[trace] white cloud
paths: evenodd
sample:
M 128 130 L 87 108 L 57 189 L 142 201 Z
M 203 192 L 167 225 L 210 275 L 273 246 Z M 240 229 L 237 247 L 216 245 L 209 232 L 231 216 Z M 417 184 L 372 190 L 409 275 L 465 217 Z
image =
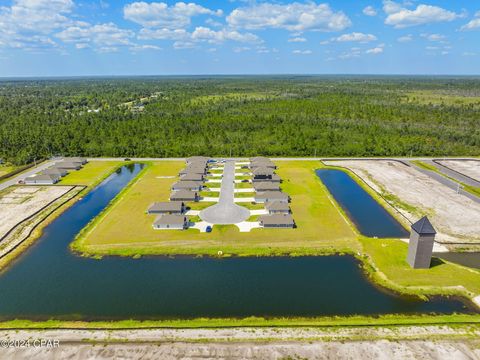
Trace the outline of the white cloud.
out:
M 162 50 L 161 47 L 154 45 L 144 44 L 146 45 L 135 45 L 129 48 L 133 51 L 135 52 L 151 50 L 156 50 L 154 51 Z
M 293 54 L 304 55 L 308 55 L 312 54 L 312 51 L 310 50 L 293 50 L 292 52 Z
M 173 45 L 174 49 L 178 50 L 185 49 L 191 49 L 196 47 L 197 45 L 196 43 L 188 41 L 175 41 Z
M 402 36 L 397 39 L 398 42 L 403 42 L 401 43 L 409 42 L 413 40 L 413 36 L 411 34 L 407 34 L 409 35 Z
M 361 51 L 360 49 L 355 47 L 356 48 L 351 48 L 350 51 L 345 52 L 339 55 L 338 58 L 342 60 L 346 60 L 348 59 L 360 57 L 361 53 Z
M 421 38 L 422 37 L 430 41 L 435 42 L 445 42 L 446 38 L 446 36 L 439 34 L 427 34 L 423 33 L 425 34 L 421 34 Z
M 307 41 L 306 38 L 302 37 L 296 37 L 288 39 L 288 42 L 305 42 Z
M 464 16 L 465 15 L 449 11 L 440 7 L 422 4 L 418 5 L 415 9 L 411 10 L 391 0 L 384 0 L 383 5 L 383 9 L 388 16 L 385 20 L 385 24 L 394 26 L 396 28 L 402 28 L 438 22 L 448 22 Z
M 124 18 L 148 28 L 156 28 L 179 29 L 184 28 L 190 25 L 192 17 L 200 15 L 211 15 L 220 16 L 224 13 L 220 10 L 212 10 L 194 3 L 190 3 L 178 2 L 171 6 L 169 6 L 165 3 L 161 2 L 155 2 L 149 3 L 141 1 L 128 4 L 124 6 Z
M 237 31 L 224 29 L 217 31 L 211 29 L 206 27 L 197 27 L 191 35 L 191 39 L 195 41 L 206 41 L 210 43 L 220 43 L 229 40 L 240 42 L 249 43 L 258 43 L 262 41 L 255 35 L 251 33 L 240 33 Z
M 118 46 L 128 46 L 132 45 L 131 38 L 135 37 L 132 31 L 119 28 L 113 23 L 91 25 L 87 23 L 81 23 L 74 26 L 71 26 L 56 34 L 55 36 L 64 42 L 69 43 L 81 44 L 79 48 L 84 48 L 88 47 L 88 44 L 92 44 L 98 51 L 114 51 L 118 50 Z
M 369 49 L 364 52 L 367 54 L 371 54 L 375 55 L 383 53 L 384 51 L 385 44 L 379 44 L 379 45 L 373 48 Z
M 369 54 L 378 54 L 383 53 L 384 49 L 380 47 L 376 47 L 371 49 L 366 50 L 366 53 Z
M 368 6 L 363 9 L 363 14 L 364 14 L 368 16 L 376 16 L 377 14 L 377 13 L 376 9 L 372 6 Z
M 232 50 L 236 53 L 239 53 L 243 52 L 248 51 L 252 48 L 248 47 L 236 47 Z
M 294 2 L 289 4 L 260 3 L 233 10 L 227 18 L 227 23 L 234 28 L 243 28 L 253 30 L 272 28 L 285 29 L 291 31 L 322 31 L 326 32 L 343 30 L 351 25 L 350 19 L 341 11 L 336 12 L 332 10 L 328 4 L 317 4 L 313 2 L 303 3 Z
M 0 8 L 0 45 L 9 47 L 30 49 L 56 46 L 56 44 L 49 36 L 51 32 L 66 26 L 72 22 L 67 16 L 73 9 L 74 5 L 72 0 L 14 0 L 12 5 L 8 7 L 4 6 Z
M 144 29 L 146 28 L 140 30 L 138 37 L 139 39 L 146 40 L 154 39 L 159 40 L 184 40 L 190 38 L 191 34 L 183 29 L 169 29 L 165 28 L 159 29 Z
M 344 34 L 338 37 L 331 39 L 332 41 L 345 42 L 356 42 L 365 43 L 377 40 L 376 36 L 372 34 L 367 34 L 356 32 L 352 32 L 354 33 Z
M 469 22 L 461 27 L 460 30 L 464 31 L 468 31 L 473 30 L 480 28 L 480 11 L 479 11 L 475 13 L 475 17 Z

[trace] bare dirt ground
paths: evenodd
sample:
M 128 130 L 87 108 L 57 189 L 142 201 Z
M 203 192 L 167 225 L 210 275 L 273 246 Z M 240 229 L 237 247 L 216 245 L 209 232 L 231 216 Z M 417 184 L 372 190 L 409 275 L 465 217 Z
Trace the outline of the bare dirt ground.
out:
M 49 203 L 62 196 L 72 188 L 71 186 L 16 186 L 8 189 L 0 194 L 0 217 L 2 220 L 0 223 L 0 239 L 11 229 L 19 223 L 38 211 Z
M 480 182 L 480 161 L 472 160 L 443 160 L 441 161 L 437 161 L 441 164 L 454 170 L 470 177 Z
M 373 359 L 480 359 L 479 328 L 454 329 L 447 326 L 431 326 L 425 327 L 403 326 L 395 328 L 377 328 L 373 327 L 336 329 L 320 328 L 243 328 L 221 329 L 171 329 L 98 331 L 90 330 L 5 331 L 0 332 L 0 337 L 5 340 L 46 339 L 59 341 L 59 347 L 25 347 L 21 348 L 7 347 L 0 348 L 0 358 L 30 359 L 34 358 L 51 359 L 198 359 L 220 358 L 227 359 Z M 421 339 L 430 336 L 437 336 L 438 340 Z
M 392 194 L 400 200 L 393 205 L 412 222 L 417 221 L 421 215 L 428 215 L 438 233 L 436 239 L 442 242 L 480 242 L 480 204 L 477 203 L 432 179 L 426 175 L 397 161 L 354 161 L 325 161 L 325 164 L 347 167 L 359 176 L 368 184 L 382 195 Z M 416 208 L 412 209 L 408 206 L 402 206 L 402 202 Z

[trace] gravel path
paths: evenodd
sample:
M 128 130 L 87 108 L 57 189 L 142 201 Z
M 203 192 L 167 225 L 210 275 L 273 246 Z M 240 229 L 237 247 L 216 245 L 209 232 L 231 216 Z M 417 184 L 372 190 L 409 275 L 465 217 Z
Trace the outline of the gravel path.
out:
M 212 224 L 235 224 L 244 221 L 250 217 L 250 213 L 249 210 L 234 203 L 234 191 L 235 169 L 235 161 L 225 161 L 223 176 L 221 186 L 220 195 L 218 203 L 207 208 L 200 212 L 200 218 L 205 221 Z

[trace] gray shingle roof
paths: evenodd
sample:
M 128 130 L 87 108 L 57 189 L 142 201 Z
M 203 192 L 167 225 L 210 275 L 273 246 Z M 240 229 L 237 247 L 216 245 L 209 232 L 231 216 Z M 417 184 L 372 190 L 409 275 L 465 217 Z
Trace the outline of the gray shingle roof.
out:
M 259 217 L 259 220 L 261 224 L 266 225 L 294 225 L 293 217 L 289 214 L 275 214 L 273 215 L 263 215 Z
M 155 226 L 162 225 L 183 225 L 186 223 L 187 219 L 184 215 L 166 214 L 162 215 L 160 215 L 155 219 L 154 224 Z
M 170 202 L 156 202 L 150 205 L 149 209 L 148 207 L 148 212 L 181 212 L 184 205 L 183 202 L 179 201 L 174 201 Z
M 416 232 L 421 235 L 429 235 L 436 234 L 436 232 L 426 215 L 419 220 L 410 227 Z

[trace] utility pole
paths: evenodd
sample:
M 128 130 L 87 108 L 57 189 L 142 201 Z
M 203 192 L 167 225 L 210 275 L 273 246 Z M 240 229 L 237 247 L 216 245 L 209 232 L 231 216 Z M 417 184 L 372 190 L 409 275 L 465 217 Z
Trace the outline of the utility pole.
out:
M 314 152 L 314 158 L 318 157 L 317 156 L 317 150 L 315 147 Z

